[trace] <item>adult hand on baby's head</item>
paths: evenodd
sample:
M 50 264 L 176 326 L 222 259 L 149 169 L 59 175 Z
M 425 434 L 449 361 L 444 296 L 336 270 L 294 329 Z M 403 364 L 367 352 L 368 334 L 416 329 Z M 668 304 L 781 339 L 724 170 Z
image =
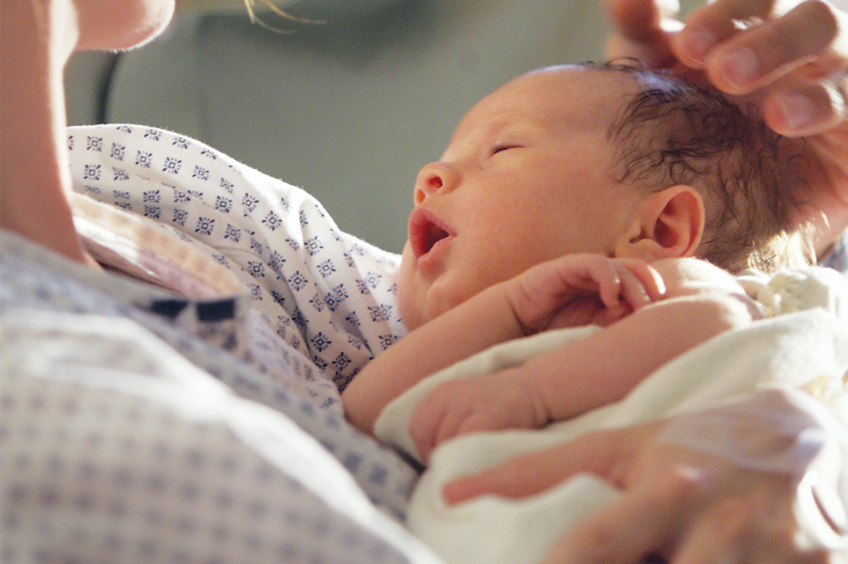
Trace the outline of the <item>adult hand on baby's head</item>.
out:
M 825 1 L 795 0 L 718 0 L 691 13 L 683 27 L 676 19 L 676 2 L 653 0 L 606 0 L 606 12 L 614 29 L 607 42 L 608 58 L 635 57 L 655 68 L 689 69 L 695 72 L 684 75 L 694 80 L 703 79 L 726 94 L 757 103 L 766 122 L 777 132 L 789 136 L 811 135 L 831 130 L 848 118 L 848 13 Z
M 821 257 L 848 226 L 848 14 L 844 0 L 830 2 L 814 0 L 718 0 L 690 14 L 684 27 L 676 18 L 677 2 L 673 0 L 604 0 L 607 15 L 614 29 L 607 42 L 607 57 L 637 57 L 655 68 L 671 69 L 688 81 L 701 84 L 707 83 L 725 93 L 729 99 L 747 107 L 752 103 L 769 127 L 786 137 L 806 137 L 799 143 L 786 143 L 787 158 L 797 157 L 800 177 L 798 199 L 806 204 L 795 219 L 799 223 L 811 222 L 817 231 L 816 249 Z
M 827 131 L 848 119 L 846 104 L 848 92 L 848 14 L 823 1 L 787 2 L 747 2 L 725 0 L 700 9 L 688 19 L 687 25 L 672 43 L 674 52 L 688 67 L 703 68 L 711 84 L 731 95 L 753 95 L 762 101 L 761 112 L 767 124 L 779 133 L 789 136 L 810 135 Z

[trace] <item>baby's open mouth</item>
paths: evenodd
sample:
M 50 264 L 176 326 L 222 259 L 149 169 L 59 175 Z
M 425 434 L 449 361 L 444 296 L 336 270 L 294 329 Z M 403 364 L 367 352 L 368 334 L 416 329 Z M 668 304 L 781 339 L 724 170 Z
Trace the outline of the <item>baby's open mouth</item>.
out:
M 445 226 L 430 212 L 422 208 L 415 208 L 410 216 L 408 229 L 410 242 L 416 259 L 428 254 L 438 242 L 452 236 L 454 234 Z

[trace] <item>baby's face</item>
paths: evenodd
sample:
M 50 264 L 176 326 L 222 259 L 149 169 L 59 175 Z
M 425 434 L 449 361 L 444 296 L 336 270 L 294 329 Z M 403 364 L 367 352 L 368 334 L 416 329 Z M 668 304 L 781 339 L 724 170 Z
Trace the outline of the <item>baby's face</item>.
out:
M 418 175 L 414 191 L 415 208 L 409 218 L 409 237 L 404 249 L 399 282 L 400 310 L 410 330 L 432 319 L 493 284 L 510 278 L 534 265 L 569 253 L 590 252 L 612 255 L 616 241 L 632 224 L 639 197 L 635 190 L 616 183 L 610 173 L 613 151 L 607 140 L 607 130 L 633 83 L 618 73 L 567 66 L 524 75 L 493 92 L 476 105 L 460 123 L 440 161 L 425 166 Z

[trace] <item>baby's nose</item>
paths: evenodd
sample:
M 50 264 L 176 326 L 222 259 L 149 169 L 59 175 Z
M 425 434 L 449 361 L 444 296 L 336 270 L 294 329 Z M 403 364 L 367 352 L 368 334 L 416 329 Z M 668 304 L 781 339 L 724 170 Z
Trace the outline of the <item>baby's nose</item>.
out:
M 421 169 L 416 179 L 414 199 L 416 205 L 422 203 L 426 198 L 439 191 L 452 190 L 455 188 L 459 180 L 457 172 L 447 163 L 439 162 L 435 162 L 427 165 Z

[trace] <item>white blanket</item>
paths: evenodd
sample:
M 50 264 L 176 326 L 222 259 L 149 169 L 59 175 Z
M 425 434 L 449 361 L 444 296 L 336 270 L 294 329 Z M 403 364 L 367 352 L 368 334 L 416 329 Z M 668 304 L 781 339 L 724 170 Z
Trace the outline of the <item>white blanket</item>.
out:
M 441 498 L 442 487 L 451 479 L 483 470 L 517 454 L 561 443 L 594 430 L 629 425 L 703 407 L 743 393 L 766 388 L 816 389 L 821 394 L 844 394 L 842 379 L 848 369 L 848 282 L 839 275 L 818 269 L 785 273 L 770 280 L 761 277 L 745 279 L 746 290 L 776 317 L 760 321 L 745 329 L 718 336 L 660 368 L 622 400 L 539 431 L 512 431 L 466 435 L 439 445 L 414 494 L 408 514 L 408 526 L 450 564 L 486 562 L 517 564 L 537 562 L 568 529 L 618 497 L 618 492 L 608 484 L 592 476 L 580 475 L 545 493 L 521 501 L 485 496 L 449 508 Z M 518 363 L 528 357 L 599 329 L 579 327 L 500 345 L 424 381 L 390 404 L 375 425 L 378 437 L 415 456 L 415 450 L 407 431 L 409 417 L 417 404 L 441 380 L 473 376 Z

